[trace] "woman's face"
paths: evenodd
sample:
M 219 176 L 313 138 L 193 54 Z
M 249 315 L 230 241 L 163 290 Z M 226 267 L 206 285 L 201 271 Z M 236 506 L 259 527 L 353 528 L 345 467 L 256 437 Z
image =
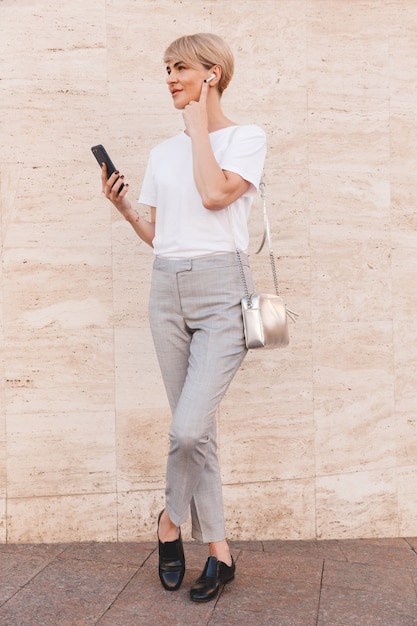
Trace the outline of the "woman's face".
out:
M 182 109 L 192 100 L 197 101 L 199 100 L 203 81 L 209 77 L 210 71 L 201 64 L 195 64 L 191 67 L 188 63 L 180 61 L 169 61 L 166 68 L 168 75 L 166 81 L 172 97 L 175 108 Z

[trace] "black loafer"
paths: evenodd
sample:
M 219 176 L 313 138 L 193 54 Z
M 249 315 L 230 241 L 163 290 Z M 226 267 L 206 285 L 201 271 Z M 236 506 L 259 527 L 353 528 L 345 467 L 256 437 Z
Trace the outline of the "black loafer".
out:
M 178 540 L 162 543 L 159 539 L 159 531 L 158 535 L 159 565 L 158 570 L 160 580 L 164 588 L 169 591 L 173 591 L 178 590 L 184 578 L 185 570 L 185 561 L 182 538 L 180 528 Z M 159 530 L 159 524 L 163 511 L 159 514 L 158 521 L 158 532 Z
M 214 556 L 209 557 L 203 570 L 200 576 L 191 587 L 190 594 L 191 600 L 198 602 L 206 602 L 217 596 L 221 587 L 233 580 L 235 576 L 235 564 L 233 558 L 231 566 L 227 566 L 224 562 L 218 561 Z

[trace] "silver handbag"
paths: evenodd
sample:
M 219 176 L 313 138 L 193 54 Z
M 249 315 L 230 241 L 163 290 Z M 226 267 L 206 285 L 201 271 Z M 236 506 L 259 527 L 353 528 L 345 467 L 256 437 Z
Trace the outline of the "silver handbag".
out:
M 235 248 L 245 294 L 241 301 L 245 341 L 248 349 L 287 347 L 289 343 L 288 318 L 296 321 L 297 314 L 287 308 L 278 291 L 278 282 L 274 256 L 272 249 L 270 232 L 265 199 L 265 184 L 261 181 L 260 188 L 261 196 L 263 200 L 264 236 L 260 246 L 256 253 L 257 254 L 261 251 L 266 240 L 268 241 L 270 260 L 275 289 L 275 294 L 257 293 L 250 294 L 248 288 L 239 249 Z M 231 220 L 230 210 L 229 215 Z
M 242 299 L 242 308 L 243 322 L 246 345 L 248 349 L 285 347 L 289 343 L 288 320 L 286 307 L 282 299 L 276 295 L 260 293 L 261 294 L 251 294 L 248 299 L 246 296 Z

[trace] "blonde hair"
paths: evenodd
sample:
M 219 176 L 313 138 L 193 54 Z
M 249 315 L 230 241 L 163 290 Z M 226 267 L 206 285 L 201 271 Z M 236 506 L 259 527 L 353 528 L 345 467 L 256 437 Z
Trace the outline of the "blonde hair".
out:
M 171 43 L 166 50 L 164 54 L 164 62 L 173 61 L 182 61 L 192 66 L 197 62 L 210 70 L 215 64 L 221 67 L 221 77 L 217 86 L 219 92 L 222 94 L 229 84 L 233 75 L 234 69 L 234 58 L 229 46 L 222 38 L 214 34 L 208 33 L 196 33 L 198 34 L 182 36 Z

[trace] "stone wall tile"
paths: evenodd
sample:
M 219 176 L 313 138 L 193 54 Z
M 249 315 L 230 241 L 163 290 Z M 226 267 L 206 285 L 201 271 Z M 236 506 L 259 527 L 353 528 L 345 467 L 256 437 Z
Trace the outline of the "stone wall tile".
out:
M 6 461 L 7 457 L 6 452 L 6 429 L 4 412 L 2 409 L 2 414 L 0 417 L 0 483 L 0 501 L 7 497 L 7 487 L 6 480 L 7 482 Z M 0 398 L 3 399 L 3 388 L 0 391 Z
M 410 105 L 414 106 L 417 95 L 417 44 L 415 36 L 417 25 L 417 10 L 414 2 L 393 2 L 388 6 L 387 11 L 390 18 L 390 23 L 387 31 L 389 39 L 389 48 L 390 52 L 389 59 L 390 89 L 392 103 L 399 101 L 408 101 Z
M 113 296 L 114 324 L 119 327 L 148 327 L 148 306 L 152 268 L 154 257 L 151 248 L 137 237 L 132 228 L 126 221 L 116 220 L 113 224 L 113 230 L 114 234 L 112 250 Z
M 3 256 L 3 288 L 5 300 L 4 312 L 5 336 L 10 337 L 15 332 L 51 328 L 67 331 L 96 328 L 109 328 L 112 323 L 113 308 L 112 293 L 111 248 L 65 248 L 53 254 L 51 249 L 38 248 L 7 248 Z
M 394 352 L 393 356 L 395 368 L 395 417 L 397 441 L 396 440 L 398 464 L 402 466 L 413 465 L 417 454 L 417 427 L 416 404 L 416 385 L 417 369 L 415 355 L 415 347 L 417 339 L 417 325 L 410 312 L 409 317 L 405 316 L 394 323 Z
M 417 119 L 417 113 L 414 100 L 411 102 L 407 100 L 393 100 L 390 105 L 390 165 L 391 175 L 398 181 L 408 182 L 415 181 L 415 170 L 417 162 L 417 141 L 415 130 Z
M 81 330 L 54 329 L 34 329 L 24 331 L 20 329 L 7 338 L 5 346 L 5 401 L 7 414 L 24 414 L 56 412 L 60 413 L 97 410 L 102 411 L 114 410 L 114 363 L 113 334 L 110 329 L 85 329 Z
M 238 484 L 224 487 L 224 497 L 228 538 L 232 540 L 243 537 L 247 540 L 268 540 L 278 536 L 283 539 L 307 539 L 315 537 L 315 504 L 314 481 L 307 479 L 270 481 Z
M 149 325 L 141 327 L 115 328 L 114 334 L 115 340 L 115 348 L 116 394 L 115 399 L 117 411 L 160 408 L 164 411 L 167 404 L 167 400 L 154 348 Z
M 385 97 L 389 92 L 389 40 L 388 35 L 390 23 L 390 15 L 387 10 L 375 11 L 375 3 L 359 0 L 354 7 L 348 2 L 340 3 L 335 12 L 333 0 L 320 0 L 319 2 L 309 1 L 307 11 L 308 85 L 309 91 L 320 93 L 340 93 L 345 96 L 354 94 L 367 95 L 371 93 Z M 368 44 L 372 39 L 372 47 Z
M 22 170 L 12 216 L 6 226 L 3 238 L 5 248 L 41 248 L 52 251 L 63 248 L 102 248 L 111 246 L 110 206 L 103 206 L 101 194 L 100 171 L 90 152 L 91 142 L 79 148 L 97 178 L 94 183 L 89 181 L 89 176 L 76 164 L 70 171 L 62 164 L 58 166 L 49 165 L 44 167 L 32 164 Z M 46 203 L 43 196 L 45 188 L 53 200 Z
M 290 330 L 290 344 L 282 349 L 272 350 L 250 350 L 229 389 L 221 405 L 220 412 L 231 407 L 235 408 L 241 406 L 245 409 L 262 411 L 262 405 L 270 406 L 274 405 L 287 413 L 297 417 L 306 413 L 312 414 L 312 375 L 311 330 L 309 324 L 291 323 Z
M 6 543 L 7 537 L 7 530 L 6 509 L 6 503 L 7 501 L 5 497 L 0 497 L 0 542 L 2 543 Z
M 105 6 L 101 0 L 93 0 L 86 5 L 82 0 L 75 0 L 72 3 L 60 6 L 58 11 L 54 2 L 46 1 L 40 7 L 29 3 L 7 3 L 2 9 L 2 18 L 7 25 L 7 29 L 3 29 L 0 47 L 0 54 L 4 59 L 2 63 L 4 77 L 33 79 L 46 78 L 52 80 L 57 78 L 64 79 L 70 77 L 76 82 L 80 79 L 80 74 L 88 71 L 95 53 L 99 51 L 105 52 L 106 19 Z M 74 62 L 77 58 L 81 59 L 79 63 Z M 80 28 L 80 19 L 82 19 L 82 28 Z M 84 61 L 79 55 L 85 55 Z
M 314 229 L 312 233 L 314 243 L 319 243 L 328 236 L 338 236 L 344 242 L 359 242 L 365 244 L 374 244 L 383 243 L 389 246 L 391 233 L 391 187 L 389 178 L 383 176 L 377 172 L 356 172 L 352 171 L 334 172 L 313 170 L 309 178 L 309 186 L 308 203 L 310 211 L 311 225 Z
M 398 536 L 416 537 L 417 532 L 417 521 L 415 513 L 417 506 L 417 501 L 415 485 L 415 480 L 417 468 L 415 462 L 416 456 L 409 460 L 411 461 L 410 465 L 403 466 L 398 468 L 398 499 L 399 521 Z
M 390 145 L 389 120 L 389 98 L 382 99 L 376 96 L 364 98 L 355 94 L 347 96 L 343 94 L 311 94 L 309 99 L 308 134 L 309 166 L 311 170 L 353 172 L 378 172 L 388 176 Z
M 157 4 L 147 2 L 147 6 L 138 6 L 136 0 L 124 0 L 122 12 L 119 0 L 111 0 L 106 3 L 106 13 L 107 23 L 112 25 L 107 34 L 108 47 L 112 52 L 108 59 L 108 67 L 109 77 L 112 82 L 119 80 L 121 71 L 125 77 L 131 80 L 140 80 L 154 76 L 155 72 L 160 73 L 162 80 L 165 80 L 165 67 L 163 63 L 163 53 L 166 47 L 175 39 L 185 34 L 191 34 L 195 32 L 206 32 L 211 30 L 212 21 L 211 17 L 212 3 L 204 3 L 191 0 L 158 0 Z
M 417 258 L 412 248 L 399 247 L 393 250 L 392 255 L 392 290 L 394 315 L 395 321 L 414 320 L 415 312 L 417 305 L 417 295 L 414 286 L 414 280 L 416 275 L 417 265 Z
M 291 265 L 296 257 L 310 257 L 310 204 L 309 197 L 310 177 L 306 169 L 300 169 L 282 166 L 279 155 L 275 161 L 268 152 L 268 160 L 269 166 L 265 175 L 265 199 L 270 227 L 273 250 L 278 257 L 285 256 L 291 257 Z M 262 214 L 262 202 L 259 197 L 255 202 L 250 215 L 249 228 L 251 237 L 250 250 L 256 251 L 261 243 L 264 229 Z M 265 245 L 264 251 L 259 258 L 253 256 L 252 260 L 265 257 L 267 244 Z M 268 261 L 264 260 L 262 265 L 268 266 Z
M 221 411 L 219 450 L 224 484 L 231 485 L 253 482 L 261 482 L 266 477 L 270 480 L 300 479 L 310 477 L 315 469 L 314 424 L 308 399 L 300 403 L 299 412 L 290 412 L 285 403 L 283 408 L 278 397 L 276 403 L 264 403 L 245 407 L 235 406 Z
M 369 469 L 394 467 L 396 463 L 395 424 L 393 419 L 394 399 L 394 382 L 392 358 L 390 347 L 392 332 L 390 323 L 371 324 L 325 324 L 313 338 L 314 370 L 314 409 L 316 428 L 316 466 L 318 474 L 341 474 Z
M 88 179 L 84 172 L 91 157 L 90 148 L 107 127 L 105 107 L 107 88 L 106 80 L 97 81 L 92 67 L 93 78 L 77 83 L 73 86 L 51 83 L 52 78 L 37 83 L 27 80 L 2 80 L 0 84 L 0 111 L 8 132 L 2 135 L 3 150 L 8 162 L 23 162 L 26 168 L 36 168 L 37 179 L 43 168 L 48 168 L 48 184 L 42 187 L 36 179 L 36 186 L 39 192 L 35 197 L 44 207 L 46 196 L 50 201 L 56 212 L 62 213 L 63 209 L 62 205 L 75 190 L 79 190 L 75 184 L 72 190 L 62 193 L 62 179 L 72 177 L 74 181 L 78 172 L 83 174 L 85 184 Z M 58 173 L 50 170 L 60 163 Z M 4 104 L 11 101 L 15 105 L 11 107 Z M 56 186 L 59 191 L 57 195 L 52 191 Z
M 417 191 L 412 170 L 411 169 L 396 176 L 391 178 L 391 217 L 392 239 L 393 247 L 400 248 L 408 248 L 414 257 L 417 244 L 417 239 L 415 235 L 417 228 L 417 215 L 415 209 L 417 202 Z
M 343 323 L 373 321 L 381 322 L 391 318 L 393 304 L 391 290 L 391 248 L 386 242 L 382 241 L 367 245 L 360 242 L 341 242 L 344 236 L 342 227 L 337 226 L 326 229 L 325 240 L 319 227 L 313 229 L 316 252 L 312 253 L 312 320 L 320 324 L 324 320 Z M 340 241 L 340 246 L 335 246 L 336 241 Z
M 211 7 L 212 23 L 212 30 L 227 39 L 235 53 L 237 69 L 233 84 L 234 98 L 239 99 L 239 94 L 248 94 L 248 100 L 253 100 L 255 95 L 260 93 L 262 98 L 267 94 L 276 93 L 277 87 L 289 91 L 297 91 L 305 86 L 307 66 L 306 49 L 306 5 L 304 0 L 265 0 L 260 4 L 254 5 L 253 0 L 242 0 L 239 4 L 222 1 L 213 2 Z M 262 103 L 257 105 L 259 109 L 263 108 Z M 233 30 L 228 24 L 233 23 Z
M 168 434 L 171 418 L 168 408 L 164 412 L 159 408 L 149 408 L 139 407 L 135 410 L 123 411 L 117 411 L 116 432 L 117 472 L 117 492 L 125 492 L 143 490 L 164 489 L 165 483 L 166 458 L 169 446 Z
M 371 537 L 398 537 L 397 494 L 397 475 L 396 468 L 391 469 L 367 471 L 339 474 L 328 476 L 317 476 L 316 484 L 317 538 L 322 539 L 364 538 Z
M 9 498 L 7 506 L 7 537 L 9 543 L 63 543 L 89 541 L 117 541 L 117 507 L 115 493 L 89 494 L 42 497 L 16 498 Z
M 114 413 L 86 413 L 78 411 L 73 413 L 61 414 L 37 414 L 35 418 L 29 421 L 25 415 L 10 415 L 7 419 L 7 488 L 8 498 L 24 498 L 78 494 L 110 493 L 115 490 L 116 482 L 115 430 Z
M 160 512 L 164 507 L 164 488 L 161 489 L 120 491 L 118 494 L 118 541 L 125 541 L 145 541 L 156 541 L 157 525 L 157 519 Z M 182 527 L 182 533 L 184 540 L 189 539 L 190 536 L 186 529 Z

